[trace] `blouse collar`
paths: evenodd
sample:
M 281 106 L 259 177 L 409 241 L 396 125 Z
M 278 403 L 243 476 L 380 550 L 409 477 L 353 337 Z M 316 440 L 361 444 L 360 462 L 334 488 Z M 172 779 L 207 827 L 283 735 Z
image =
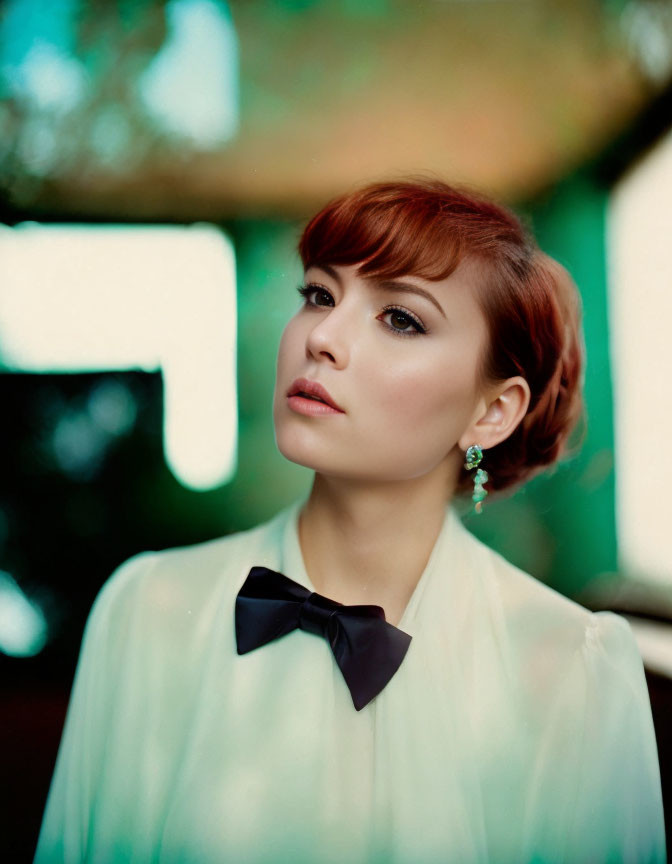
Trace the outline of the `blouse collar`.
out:
M 428 592 L 428 586 L 438 578 L 449 578 L 446 565 L 451 558 L 455 560 L 450 552 L 459 538 L 462 523 L 452 503 L 445 506 L 443 523 L 428 560 L 397 626 L 412 636 L 415 631 L 423 598 Z M 283 531 L 281 569 L 284 574 L 312 592 L 316 590 L 312 584 L 306 570 L 299 539 L 299 515 L 309 496 L 305 495 L 285 509 L 286 519 Z

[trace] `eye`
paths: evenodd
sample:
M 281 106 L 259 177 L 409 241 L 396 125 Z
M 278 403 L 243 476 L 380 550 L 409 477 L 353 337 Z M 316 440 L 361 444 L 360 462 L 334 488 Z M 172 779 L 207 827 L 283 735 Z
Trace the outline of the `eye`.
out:
M 402 323 L 410 324 L 414 329 L 401 329 L 385 323 L 385 327 L 396 336 L 420 336 L 427 333 L 427 328 L 423 325 L 422 321 L 411 312 L 398 306 L 386 306 L 383 312 L 387 315 L 393 314 L 398 322 L 401 318 Z M 310 283 L 307 285 L 299 285 L 296 289 L 305 300 L 305 306 L 320 306 L 326 304 L 314 303 L 309 299 L 312 294 L 317 293 L 332 300 L 333 298 L 327 289 L 320 285 Z
M 410 322 L 416 330 L 399 330 L 395 327 L 388 328 L 395 334 L 401 336 L 420 336 L 428 330 L 423 326 L 422 321 L 411 312 L 407 312 L 405 309 L 401 309 L 397 306 L 386 306 L 384 310 L 386 315 L 393 314 L 398 319 L 400 318 L 407 323 Z
M 312 283 L 304 285 L 299 285 L 297 288 L 298 293 L 304 298 L 306 306 L 311 306 L 330 305 L 312 302 L 308 299 L 313 293 L 317 292 L 321 295 L 330 299 L 333 306 L 333 298 L 329 292 L 322 286 Z

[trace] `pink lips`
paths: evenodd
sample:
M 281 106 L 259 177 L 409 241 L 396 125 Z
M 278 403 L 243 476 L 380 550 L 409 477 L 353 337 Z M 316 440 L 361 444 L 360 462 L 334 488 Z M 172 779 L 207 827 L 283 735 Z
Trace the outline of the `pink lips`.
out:
M 319 383 L 305 378 L 298 378 L 292 384 L 287 394 L 290 407 L 302 414 L 306 414 L 311 416 L 337 413 L 345 413 L 330 395 L 328 391 Z
M 345 412 L 339 411 L 324 403 L 305 397 L 298 395 L 294 395 L 288 398 L 289 407 L 295 412 L 309 416 L 339 415 Z

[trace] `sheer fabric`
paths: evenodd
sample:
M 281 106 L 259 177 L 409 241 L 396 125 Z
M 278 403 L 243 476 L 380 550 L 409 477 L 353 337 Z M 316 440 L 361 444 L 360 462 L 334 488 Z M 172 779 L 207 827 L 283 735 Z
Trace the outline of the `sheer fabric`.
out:
M 34 862 L 124 862 L 272 864 L 414 864 L 562 862 L 664 862 L 665 844 L 657 751 L 643 666 L 627 620 L 610 612 L 591 613 L 534 579 L 471 535 L 450 505 L 427 564 L 398 626 L 413 637 L 403 664 L 385 689 L 365 708 L 357 712 L 326 640 L 300 629 L 243 656 L 236 654 L 233 613 L 236 595 L 252 565 L 267 565 L 314 591 L 305 569 L 297 535 L 301 499 L 255 529 L 189 547 L 142 553 L 123 563 L 103 587 L 89 616 L 65 726 Z

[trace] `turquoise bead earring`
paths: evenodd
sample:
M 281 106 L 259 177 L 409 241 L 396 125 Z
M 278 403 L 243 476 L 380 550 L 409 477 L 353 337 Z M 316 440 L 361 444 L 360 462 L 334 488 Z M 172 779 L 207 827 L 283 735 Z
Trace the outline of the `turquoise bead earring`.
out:
M 475 513 L 479 515 L 482 511 L 482 502 L 489 493 L 483 488 L 483 484 L 489 479 L 489 474 L 484 470 L 479 467 L 473 477 L 474 489 L 472 496 L 475 506 Z M 469 447 L 466 452 L 464 467 L 469 470 L 478 466 L 483 457 L 482 448 L 476 444 Z

